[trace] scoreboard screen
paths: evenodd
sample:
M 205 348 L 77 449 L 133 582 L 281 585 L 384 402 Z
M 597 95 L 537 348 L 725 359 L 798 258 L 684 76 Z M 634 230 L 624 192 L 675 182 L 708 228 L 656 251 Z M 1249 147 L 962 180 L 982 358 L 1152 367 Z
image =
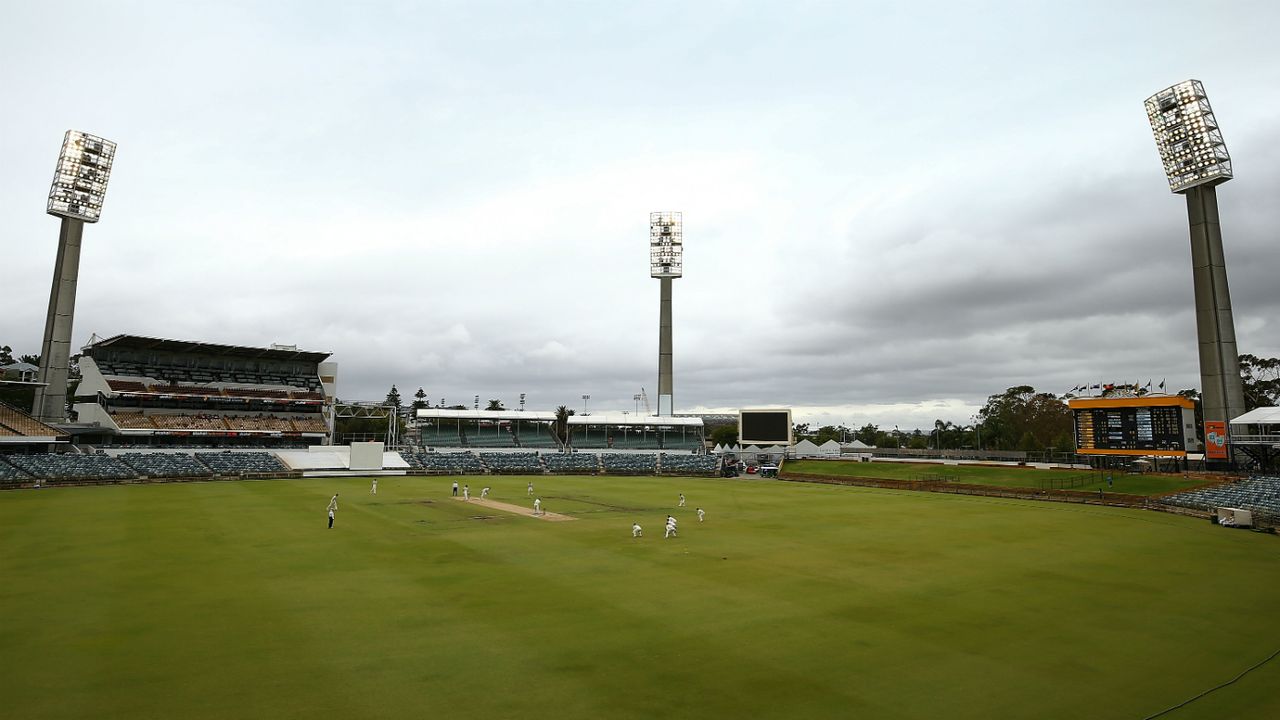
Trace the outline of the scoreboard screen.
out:
M 789 409 L 779 410 L 741 410 L 739 418 L 739 441 L 744 446 L 753 444 L 760 445 L 792 445 L 792 435 L 791 413 Z
M 1193 409 L 1183 405 L 1191 405 L 1190 401 L 1180 398 L 1165 398 L 1086 399 L 1070 401 L 1074 418 L 1077 450 L 1083 454 L 1149 454 L 1182 455 L 1195 443 Z

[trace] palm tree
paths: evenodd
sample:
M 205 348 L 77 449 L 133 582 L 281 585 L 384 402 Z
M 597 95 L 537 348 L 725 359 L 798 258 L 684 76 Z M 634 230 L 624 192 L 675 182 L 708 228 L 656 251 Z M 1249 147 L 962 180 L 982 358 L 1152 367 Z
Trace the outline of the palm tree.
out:
M 555 435 L 562 445 L 567 448 L 569 443 L 568 422 L 568 417 L 574 413 L 564 405 L 556 407 L 555 415 L 554 428 Z

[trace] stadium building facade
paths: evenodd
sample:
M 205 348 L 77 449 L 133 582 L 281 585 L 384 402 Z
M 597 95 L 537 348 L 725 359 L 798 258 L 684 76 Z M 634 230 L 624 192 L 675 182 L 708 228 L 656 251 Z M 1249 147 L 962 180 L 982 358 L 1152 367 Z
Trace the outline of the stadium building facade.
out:
M 79 440 L 109 445 L 231 447 L 294 447 L 331 444 L 337 364 L 327 361 L 331 353 L 302 351 L 293 346 L 250 347 L 120 335 L 86 345 L 78 365 L 82 378 L 75 392 L 74 410 L 78 423 L 102 430 Z

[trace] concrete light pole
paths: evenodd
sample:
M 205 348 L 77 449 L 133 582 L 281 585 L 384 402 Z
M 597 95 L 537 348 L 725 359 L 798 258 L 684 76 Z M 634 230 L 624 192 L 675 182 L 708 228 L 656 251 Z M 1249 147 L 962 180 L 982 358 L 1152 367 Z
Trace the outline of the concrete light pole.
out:
M 32 413 L 38 419 L 48 424 L 66 421 L 66 392 L 82 236 L 84 223 L 96 223 L 99 219 L 117 144 L 99 137 L 68 129 L 65 136 L 48 199 L 47 213 L 62 218 L 58 250 L 41 349 L 39 372 Z
M 1196 80 L 1189 80 L 1160 91 L 1146 100 L 1145 105 L 1171 191 L 1186 195 L 1189 222 L 1202 392 L 1202 414 L 1205 422 L 1226 423 L 1244 413 L 1245 407 L 1215 187 L 1233 177 L 1230 158 L 1202 83 Z
M 672 281 L 682 276 L 683 233 L 681 212 L 651 212 L 650 217 L 650 263 L 651 277 L 660 280 L 659 362 L 658 375 L 658 416 L 672 416 L 674 403 L 673 389 Z

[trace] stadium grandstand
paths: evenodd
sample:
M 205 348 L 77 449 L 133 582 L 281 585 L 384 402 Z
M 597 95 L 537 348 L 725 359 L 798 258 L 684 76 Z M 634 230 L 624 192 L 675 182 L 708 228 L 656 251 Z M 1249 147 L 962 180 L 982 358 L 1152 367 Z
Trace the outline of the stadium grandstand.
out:
M 82 379 L 75 392 L 74 411 L 78 424 L 97 431 L 79 436 L 78 442 L 109 446 L 142 447 L 300 447 L 331 444 L 333 403 L 337 364 L 327 361 L 330 353 L 301 351 L 293 346 L 252 347 L 119 335 L 103 340 L 93 339 L 78 362 Z
M 703 434 L 704 423 L 700 416 L 642 416 L 622 414 L 573 415 L 567 419 L 570 430 L 570 444 L 577 449 L 595 449 L 619 451 L 673 452 L 702 453 L 705 449 Z
M 554 412 L 463 410 L 436 408 L 425 408 L 417 411 L 417 426 L 420 444 L 425 447 L 501 449 L 515 450 L 528 448 L 557 450 L 561 447 L 553 432 Z

